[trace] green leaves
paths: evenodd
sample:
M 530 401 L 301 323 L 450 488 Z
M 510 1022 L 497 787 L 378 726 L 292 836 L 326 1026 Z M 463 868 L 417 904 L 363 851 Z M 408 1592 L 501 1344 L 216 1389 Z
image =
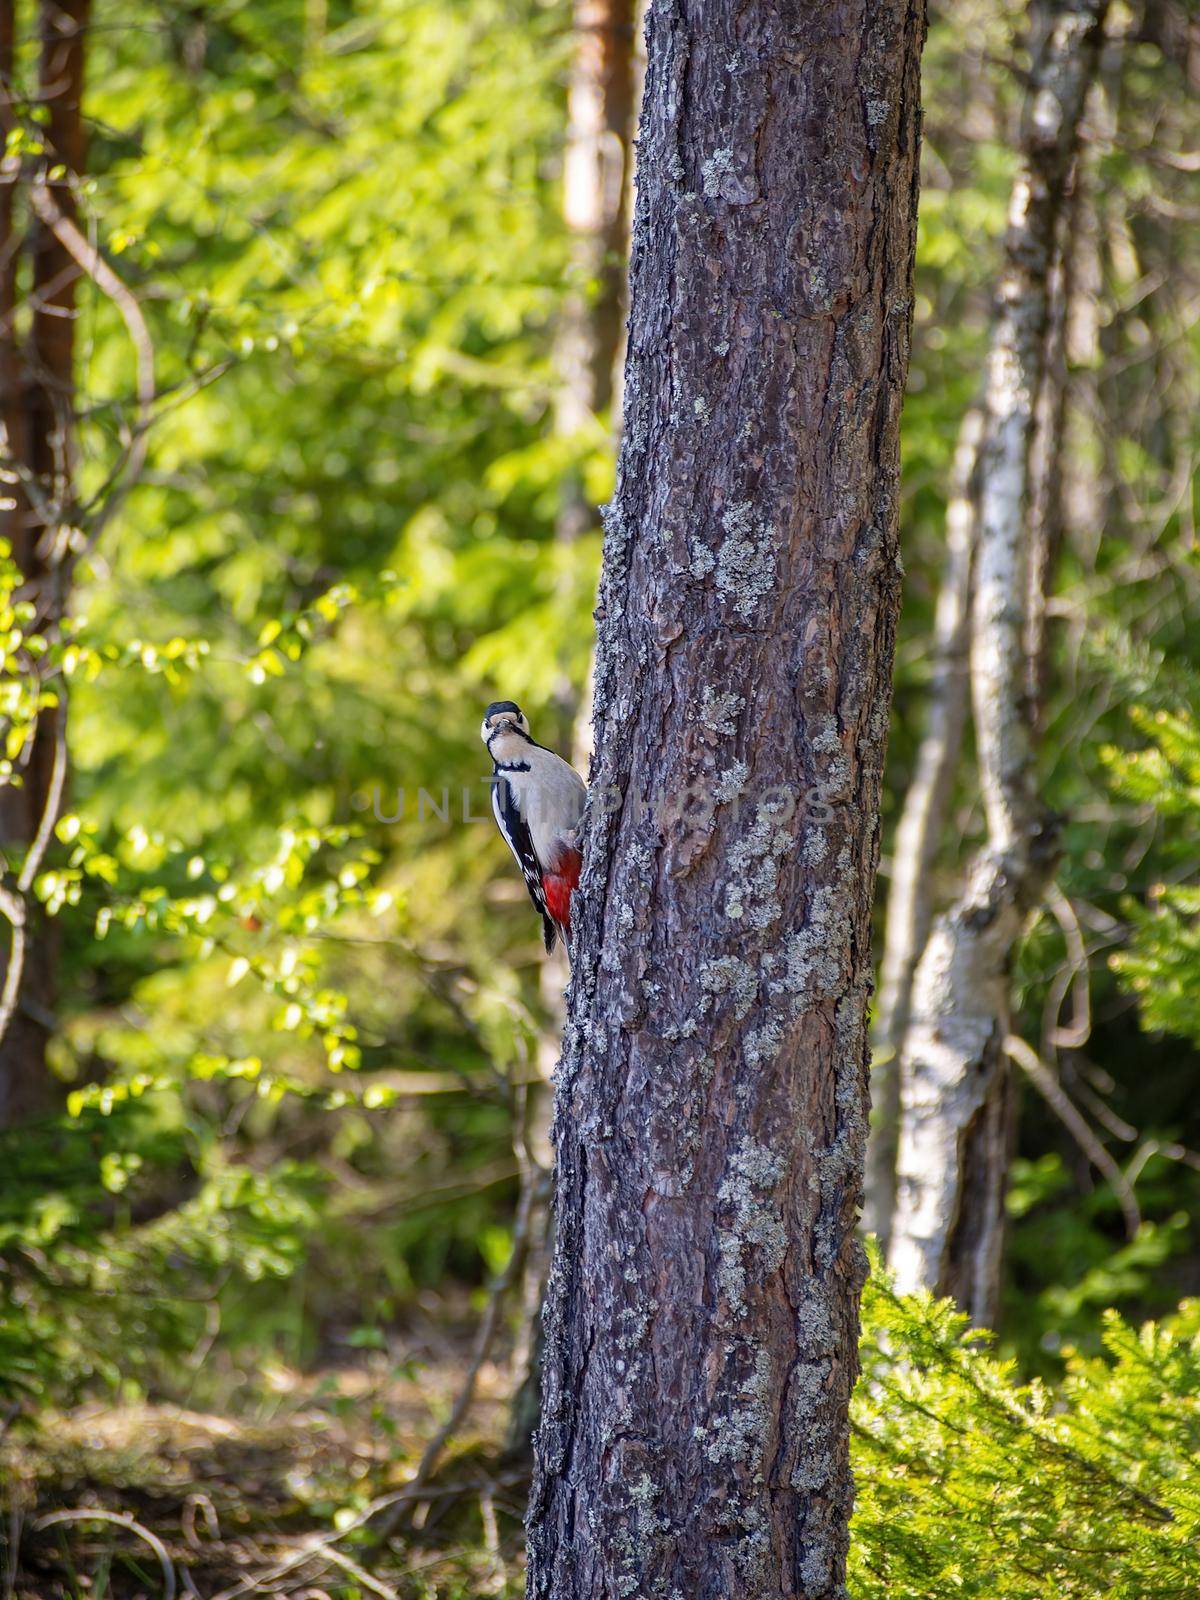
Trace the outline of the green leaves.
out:
M 1128 896 L 1122 904 L 1133 934 L 1130 946 L 1111 956 L 1110 964 L 1124 985 L 1136 995 L 1145 1024 L 1200 1043 L 1200 891 L 1195 884 L 1195 866 L 1200 857 L 1200 728 L 1187 710 L 1150 712 L 1136 707 L 1130 714 L 1135 727 L 1150 743 L 1130 753 L 1110 747 L 1103 754 L 1115 791 L 1133 802 L 1152 807 L 1161 818 L 1170 819 L 1163 850 L 1163 864 L 1183 880 L 1153 884 L 1144 902 Z

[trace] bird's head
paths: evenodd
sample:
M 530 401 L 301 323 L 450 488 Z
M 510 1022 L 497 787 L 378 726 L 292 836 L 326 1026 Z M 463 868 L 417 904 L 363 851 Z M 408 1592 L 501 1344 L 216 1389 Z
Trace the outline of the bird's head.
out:
M 481 727 L 480 736 L 485 745 L 492 751 L 494 741 L 503 737 L 510 739 L 516 737 L 525 740 L 530 738 L 528 722 L 519 707 L 513 701 L 498 701 L 488 705 Z

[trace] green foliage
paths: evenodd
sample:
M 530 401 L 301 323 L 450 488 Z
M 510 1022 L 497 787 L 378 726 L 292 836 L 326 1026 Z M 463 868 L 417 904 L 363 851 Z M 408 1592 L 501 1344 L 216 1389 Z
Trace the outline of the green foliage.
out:
M 947 1302 L 897 1297 L 879 1275 L 867 1286 L 862 1376 L 853 1406 L 853 1453 L 858 1495 L 854 1520 L 850 1592 L 859 1600 L 924 1600 L 951 1594 L 988 1600 L 1113 1597 L 1117 1600 L 1176 1600 L 1195 1591 L 1200 1516 L 1200 1303 L 1188 1302 L 1163 1323 L 1135 1329 L 1111 1312 L 1104 1318 L 1103 1353 L 1091 1358 L 1068 1352 L 1065 1378 L 1053 1388 L 1019 1382 L 1012 1363 L 997 1360 Z
M 235 1345 L 248 1331 L 236 1308 L 262 1281 L 291 1277 L 301 1257 L 303 1238 L 317 1223 L 324 1179 L 311 1165 L 281 1161 L 265 1173 L 227 1162 L 212 1137 L 186 1119 L 178 1101 L 133 1098 L 115 1114 L 88 1107 L 29 1138 L 28 1133 L 0 1137 L 7 1179 L 0 1219 L 0 1392 L 8 1402 L 68 1399 L 99 1384 L 131 1395 L 166 1382 L 174 1388 L 222 1295 L 234 1319 L 228 1331 Z M 190 1192 L 181 1197 L 180 1177 Z
M 1134 1238 L 1122 1237 L 1119 1204 L 1108 1184 L 1097 1184 L 1079 1195 L 1076 1180 L 1057 1150 L 1034 1160 L 1019 1158 L 1013 1163 L 1007 1200 L 1012 1229 L 1008 1264 L 1010 1283 L 1003 1326 L 1006 1346 L 1019 1351 L 1024 1369 L 1059 1375 L 1064 1347 L 1098 1348 L 1101 1314 L 1113 1305 L 1127 1304 L 1159 1311 L 1174 1305 L 1175 1289 L 1170 1267 L 1189 1248 L 1190 1220 L 1182 1206 L 1188 1194 L 1174 1163 L 1151 1151 L 1137 1176 L 1137 1196 L 1143 1219 Z
M 478 708 L 499 693 L 522 701 L 547 741 L 562 745 L 587 665 L 598 540 L 553 537 L 564 479 L 604 499 L 613 469 L 603 418 L 575 439 L 554 432 L 554 325 L 572 269 L 558 190 L 571 24 L 566 4 L 522 0 L 255 0 L 255 5 L 99 0 L 87 71 L 91 150 L 80 215 L 145 312 L 158 378 L 145 472 L 79 563 L 74 612 L 59 634 L 38 635 L 11 561 L 0 552 L 0 781 L 19 781 L 37 716 L 69 695 L 70 802 L 35 888 L 63 938 L 58 1027 L 51 1050 L 65 1112 L 14 1140 L 0 1234 L 0 1352 L 25 1412 L 105 1386 L 241 1404 L 272 1360 L 304 1364 L 390 1327 L 429 1286 L 476 1289 L 504 1257 L 514 1181 L 513 1111 L 544 1021 L 536 926 L 487 818 Z M 1200 906 L 1194 886 L 1200 746 L 1179 685 L 1198 659 L 1189 470 L 1195 459 L 1200 340 L 1187 317 L 1200 247 L 1187 174 L 1155 151 L 1190 148 L 1181 63 L 1130 37 L 1104 86 L 1105 133 L 1081 178 L 1086 327 L 1072 345 L 1071 505 L 1055 607 L 1045 789 L 1065 819 L 1062 885 L 1087 932 L 1092 1036 L 1060 1063 L 1068 1089 L 1100 1095 L 1132 1137 L 1103 1134 L 1135 1175 L 1146 1226 L 1127 1241 L 1117 1206 L 1040 1102 L 1027 1098 L 1013 1189 L 1005 1348 L 1057 1378 L 1067 1345 L 1097 1357 L 1102 1308 L 1158 1311 L 1177 1300 L 1199 1249 L 1195 1074 L 1200 1033 Z M 932 14 L 912 374 L 904 420 L 903 539 L 908 578 L 885 812 L 896 815 L 921 721 L 951 461 L 960 420 L 978 386 L 1011 183 L 1024 5 L 968 0 Z M 129 336 L 109 299 L 80 284 L 81 521 L 98 509 L 127 448 L 133 385 Z M 975 1417 L 961 1363 L 986 1386 L 1009 1382 L 932 1310 L 902 1330 L 876 1289 L 869 1310 L 897 1352 L 887 1382 Z M 1044 916 L 1021 951 L 1017 1000 L 1028 1038 L 1065 1009 L 1066 934 Z M 859 1529 L 911 1528 L 883 1478 L 864 1496 Z M 923 1592 L 983 1584 L 967 1543 Z M 966 788 L 947 834 L 955 852 L 979 830 L 978 797 Z M 11 153 L 37 153 L 39 107 L 26 107 Z M 984 1479 L 945 1480 L 981 1520 Z M 1126 750 L 1130 702 L 1147 749 Z M 956 1472 L 949 1431 L 930 1458 Z M 1115 1367 L 1071 1365 L 1103 1388 Z M 922 1426 L 916 1401 L 894 1428 Z
M 1200 729 L 1188 711 L 1148 713 L 1135 707 L 1131 714 L 1136 729 L 1152 742 L 1144 749 L 1132 752 L 1106 751 L 1116 790 L 1131 802 L 1152 808 L 1163 820 L 1166 837 L 1160 859 L 1175 880 L 1152 885 L 1145 904 L 1129 898 L 1124 906 L 1133 928 L 1132 945 L 1111 958 L 1112 968 L 1136 995 L 1146 1024 L 1200 1043 L 1200 891 L 1194 882 L 1200 855 Z
M 1200 1155 L 1196 1151 L 1195 1043 L 1200 1042 L 1198 909 L 1193 883 L 1200 854 L 1200 741 L 1196 728 L 1197 678 L 1187 662 L 1143 646 L 1114 624 L 1091 643 L 1098 667 L 1132 702 L 1101 724 L 1112 739 L 1097 739 L 1090 755 L 1111 799 L 1096 809 L 1103 822 L 1073 821 L 1068 825 L 1065 873 L 1108 958 L 1092 979 L 1091 1007 L 1109 1020 L 1088 1042 L 1087 1057 L 1068 1066 L 1067 1086 L 1085 1106 L 1096 1107 L 1100 1090 L 1109 1106 L 1099 1130 L 1135 1188 L 1143 1223 L 1134 1238 L 1125 1238 L 1120 1211 L 1110 1186 L 1079 1181 L 1085 1163 L 1079 1152 L 1035 1146 L 1037 1156 L 1014 1163 L 1009 1201 L 1012 1228 L 1004 1336 L 1029 1370 L 1058 1371 L 1058 1352 L 1067 1344 L 1096 1348 L 1100 1312 L 1119 1303 L 1153 1315 L 1172 1305 L 1190 1278 L 1200 1197 Z M 1046 971 L 1062 958 L 1053 928 L 1044 922 L 1025 946 L 1022 973 L 1026 996 L 1037 997 Z M 1136 998 L 1139 1032 L 1128 1000 Z
M 244 1347 L 299 1359 L 359 1304 L 385 1306 L 448 1273 L 470 1280 L 486 1275 L 513 1181 L 507 1075 L 523 1071 L 537 1027 L 536 934 L 527 915 L 486 904 L 507 863 L 488 823 L 477 709 L 500 692 L 524 699 L 533 718 L 586 670 L 597 540 L 554 541 L 559 479 L 578 468 L 601 498 L 612 467 L 604 443 L 552 435 L 552 339 L 569 256 L 557 185 L 567 39 L 563 9 L 523 0 L 478 0 L 450 9 L 427 0 L 167 9 L 139 0 L 108 0 L 89 39 L 90 158 L 80 209 L 100 248 L 139 299 L 153 337 L 157 387 L 145 473 L 80 563 L 74 615 L 59 637 L 36 634 L 11 561 L 0 562 L 4 769 L 15 782 L 39 712 L 70 690 L 70 804 L 34 888 L 63 936 L 60 1025 L 51 1046 L 68 1118 L 24 1131 L 0 1275 L 0 1313 L 31 1403 L 99 1382 L 158 1382 L 200 1338 L 207 1306 L 220 1322 L 218 1347 L 198 1381 L 214 1393 Z M 80 284 L 81 496 L 87 511 L 122 459 L 132 388 L 129 336 L 107 297 Z M 154 1309 L 117 1340 L 115 1273 Z M 250 1280 L 292 1278 L 287 1307 Z M 32 106 L 21 149 L 32 156 L 40 139 Z
M 1055 1069 L 1065 1089 L 1134 1186 L 1146 1226 L 1130 1241 L 1109 1187 L 1042 1099 L 1022 1083 L 1019 1161 L 1008 1233 L 1003 1338 L 1027 1371 L 1057 1372 L 1062 1345 L 1096 1346 L 1098 1310 L 1115 1302 L 1133 1316 L 1161 1313 L 1192 1288 L 1200 1240 L 1196 1039 L 1187 1010 L 1194 935 L 1195 829 L 1149 766 L 1139 790 L 1113 783 L 1115 751 L 1130 753 L 1130 706 L 1195 722 L 1200 709 L 1194 479 L 1200 440 L 1200 339 L 1190 307 L 1200 246 L 1196 215 L 1182 200 L 1187 179 L 1166 152 L 1188 148 L 1195 98 L 1167 35 L 1113 13 L 1125 35 L 1120 68 L 1104 75 L 1095 98 L 1115 136 L 1097 140 L 1090 124 L 1069 230 L 1077 281 L 1064 361 L 1068 384 L 1059 547 L 1050 607 L 1048 692 L 1040 741 L 1040 790 L 1062 829 L 1057 908 L 1043 910 L 1017 952 L 1013 1026 Z M 912 371 L 903 420 L 903 545 L 907 575 L 897 653 L 896 698 L 884 799 L 885 829 L 905 794 L 932 668 L 928 642 L 943 550 L 947 493 L 960 420 L 978 388 L 1010 187 L 1029 12 L 1025 6 L 970 3 L 933 9 L 924 66 L 925 135 Z M 964 848 L 982 836 L 981 798 L 971 778 L 961 781 L 929 891 L 938 907 L 955 895 Z M 1134 1007 L 1129 990 L 1134 976 L 1148 983 Z

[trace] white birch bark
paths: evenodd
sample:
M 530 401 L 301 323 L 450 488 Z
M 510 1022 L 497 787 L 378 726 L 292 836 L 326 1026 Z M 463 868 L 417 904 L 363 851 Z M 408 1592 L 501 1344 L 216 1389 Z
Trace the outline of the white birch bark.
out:
M 1071 0 L 1037 7 L 1031 16 L 1038 32 L 1024 118 L 1022 170 L 1015 184 L 987 368 L 978 488 L 978 530 L 970 666 L 971 695 L 987 841 L 969 866 L 959 901 L 937 920 L 915 973 L 909 1028 L 900 1062 L 901 1124 L 897 1166 L 897 1197 L 888 1258 L 901 1290 L 928 1288 L 954 1295 L 977 1323 L 994 1321 L 997 1309 L 1005 1182 L 1012 1132 L 1012 1090 L 1002 1046 L 1008 1030 L 1008 966 L 1024 917 L 1039 898 L 1052 871 L 1057 841 L 1038 797 L 1027 683 L 1030 465 L 1036 408 L 1044 371 L 1052 267 L 1086 94 L 1097 67 L 1106 7 L 1104 0 Z
M 885 916 L 885 938 L 872 1039 L 872 1128 L 868 1150 L 863 1226 L 887 1251 L 895 1202 L 896 1164 L 901 1111 L 898 1057 L 908 1028 L 914 972 L 929 935 L 933 912 L 932 875 L 954 784 L 966 716 L 968 681 L 967 652 L 976 521 L 972 487 L 982 431 L 982 411 L 974 406 L 963 420 L 955 454 L 952 489 L 946 515 L 946 549 L 935 614 L 932 647 L 934 665 L 925 724 L 895 837 Z

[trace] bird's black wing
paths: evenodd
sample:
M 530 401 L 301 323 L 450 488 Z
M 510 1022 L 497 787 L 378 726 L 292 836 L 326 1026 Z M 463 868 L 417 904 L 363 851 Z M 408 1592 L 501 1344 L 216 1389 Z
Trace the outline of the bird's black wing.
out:
M 543 921 L 544 941 L 548 952 L 553 948 L 556 930 L 548 912 L 543 890 L 541 869 L 535 854 L 528 825 L 522 816 L 511 788 L 502 774 L 497 773 L 493 785 L 492 806 L 497 825 L 521 870 L 531 899 Z

